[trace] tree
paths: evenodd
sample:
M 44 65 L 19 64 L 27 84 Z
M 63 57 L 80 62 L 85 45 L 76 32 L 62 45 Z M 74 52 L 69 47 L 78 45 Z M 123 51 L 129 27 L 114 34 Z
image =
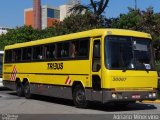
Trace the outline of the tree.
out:
M 108 4 L 109 0 L 101 0 L 98 2 L 96 2 L 92 0 L 90 0 L 92 6 L 94 11 L 94 14 L 97 16 L 101 15 L 104 11 Z
M 90 13 L 85 13 L 87 14 L 72 14 L 68 17 L 65 19 L 64 20 L 64 21 L 55 26 L 56 33 L 61 34 L 65 34 L 78 32 L 87 30 L 97 28 L 102 28 L 106 27 L 107 21 L 107 20 L 104 16 L 100 16 L 98 19 L 94 14 Z
M 129 12 L 126 14 L 121 14 L 119 18 L 115 19 L 112 21 L 112 25 L 110 25 L 114 28 L 128 29 L 140 31 L 150 33 L 152 36 L 154 40 L 159 40 L 160 38 L 160 14 L 158 13 L 154 13 L 153 8 L 154 7 L 150 7 L 148 8 L 144 11 L 142 11 L 138 9 L 129 8 Z
M 70 12 L 78 13 L 82 13 L 84 11 L 88 12 L 89 11 L 93 13 L 94 15 L 98 17 L 103 13 L 109 2 L 109 0 L 102 0 L 98 1 L 90 0 L 90 4 L 88 5 L 84 5 L 78 4 L 74 6 L 74 7 L 70 9 Z
M 23 27 L 18 27 L 15 29 L 13 29 L 9 30 L 7 34 L 4 34 L 0 36 L 0 49 L 3 49 L 4 47 L 4 46 L 16 43 L 27 42 L 33 40 L 39 39 L 43 37 L 42 36 L 40 32 L 40 31 L 34 29 L 30 26 L 21 26 Z
M 128 29 L 135 30 L 139 30 L 140 28 L 139 29 L 140 25 L 140 21 L 142 18 L 142 17 L 141 13 L 139 9 L 137 10 L 131 8 L 127 8 L 129 9 L 129 12 L 126 14 L 120 14 L 120 17 L 115 19 L 113 19 L 112 23 L 112 27 L 115 28 Z

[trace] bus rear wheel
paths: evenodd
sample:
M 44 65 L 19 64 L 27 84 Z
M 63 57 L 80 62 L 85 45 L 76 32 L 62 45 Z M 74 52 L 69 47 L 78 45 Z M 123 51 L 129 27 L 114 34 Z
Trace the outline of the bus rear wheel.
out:
M 76 85 L 74 89 L 73 90 L 73 97 L 74 105 L 75 103 L 76 107 L 81 108 L 87 108 L 88 106 L 88 102 L 87 102 L 85 93 L 84 88 L 80 85 Z
M 19 97 L 22 97 L 24 95 L 23 86 L 21 82 L 17 82 L 16 85 L 16 92 Z
M 29 82 L 25 82 L 24 89 L 24 94 L 26 99 L 30 99 L 31 97 L 30 85 Z

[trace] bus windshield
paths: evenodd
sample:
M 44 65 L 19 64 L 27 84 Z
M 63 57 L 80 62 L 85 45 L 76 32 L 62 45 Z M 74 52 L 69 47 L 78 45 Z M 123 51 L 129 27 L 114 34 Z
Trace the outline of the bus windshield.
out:
M 113 69 L 118 70 L 116 69 L 123 70 L 154 70 L 155 68 L 154 63 L 153 65 L 153 60 L 152 47 L 151 40 L 146 38 L 127 37 L 123 36 L 107 36 L 105 40 L 105 58 L 106 67 L 109 69 Z

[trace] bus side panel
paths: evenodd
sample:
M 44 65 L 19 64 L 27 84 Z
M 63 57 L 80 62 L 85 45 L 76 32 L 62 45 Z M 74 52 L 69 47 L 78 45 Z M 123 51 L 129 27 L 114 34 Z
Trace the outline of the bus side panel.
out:
M 89 72 L 90 74 L 90 64 L 89 60 L 72 60 L 70 61 L 62 61 L 42 62 L 37 62 L 25 63 L 5 64 L 4 67 L 4 81 L 7 80 L 9 81 L 4 85 L 15 90 L 15 80 L 11 80 L 11 77 L 13 73 L 14 69 L 16 69 L 16 78 L 20 78 L 20 79 L 22 83 L 24 79 L 27 79 L 30 84 L 31 88 L 31 92 L 35 94 L 47 95 L 48 96 L 58 97 L 70 99 L 72 98 L 72 86 L 75 80 L 76 81 L 80 81 L 84 88 L 85 87 L 91 87 Z
M 43 84 L 30 84 L 31 86 L 31 92 L 35 94 L 44 95 L 54 97 L 64 98 L 68 99 L 72 99 L 72 94 L 71 87 L 66 87 L 53 85 L 47 84 L 49 85 L 45 84 L 47 85 Z

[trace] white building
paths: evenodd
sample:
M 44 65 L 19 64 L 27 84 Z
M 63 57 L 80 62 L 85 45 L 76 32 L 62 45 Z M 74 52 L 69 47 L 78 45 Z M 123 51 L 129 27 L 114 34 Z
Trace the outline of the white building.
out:
M 61 5 L 60 8 L 60 21 L 63 21 L 64 19 L 65 18 L 69 16 L 70 16 L 71 12 L 68 11 L 74 6 L 72 5 Z
M 60 21 L 63 21 L 64 19 L 65 18 L 69 16 L 70 16 L 71 12 L 69 11 L 74 5 L 79 4 L 82 2 L 79 0 L 68 0 L 68 3 L 64 5 L 61 5 L 60 8 Z
M 72 5 L 80 4 L 81 2 L 81 0 L 68 0 L 67 4 Z
M 1 27 L 0 28 L 0 35 L 5 34 L 6 34 L 9 28 Z

